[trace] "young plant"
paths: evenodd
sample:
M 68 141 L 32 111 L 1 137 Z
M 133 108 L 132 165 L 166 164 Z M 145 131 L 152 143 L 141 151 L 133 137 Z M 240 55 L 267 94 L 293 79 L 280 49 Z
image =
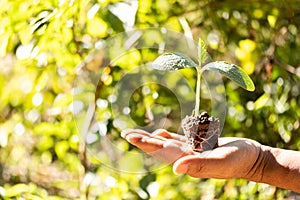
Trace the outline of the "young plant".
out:
M 254 91 L 255 87 L 250 77 L 241 68 L 236 65 L 228 63 L 224 61 L 219 61 L 211 62 L 207 64 L 202 67 L 202 65 L 207 59 L 207 48 L 203 40 L 199 38 L 198 47 L 198 65 L 192 59 L 185 55 L 180 53 L 166 53 L 162 55 L 155 59 L 152 66 L 156 69 L 161 70 L 178 70 L 192 67 L 196 68 L 197 74 L 196 90 L 196 94 L 194 114 L 185 117 L 182 122 L 182 127 L 185 134 L 187 138 L 188 143 L 192 146 L 193 150 L 200 152 L 212 149 L 218 146 L 218 138 L 220 134 L 220 124 L 219 119 L 213 117 L 209 117 L 208 112 L 204 112 L 199 115 L 200 107 L 200 103 L 201 79 L 202 73 L 206 70 L 214 71 L 219 73 L 234 81 L 240 86 L 245 89 L 249 91 Z

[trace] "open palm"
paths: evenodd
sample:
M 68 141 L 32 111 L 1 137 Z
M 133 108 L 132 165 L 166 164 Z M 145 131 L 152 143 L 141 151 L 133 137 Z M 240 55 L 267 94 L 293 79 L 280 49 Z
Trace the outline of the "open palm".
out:
M 187 174 L 193 177 L 204 178 L 234 178 L 247 177 L 254 173 L 255 169 L 254 165 L 255 165 L 260 153 L 260 144 L 252 140 L 236 138 L 219 138 L 219 147 L 212 150 L 201 153 L 194 152 L 186 143 L 184 136 L 168 132 L 166 130 L 160 129 L 152 133 L 137 129 L 129 129 L 122 132 L 122 137 L 148 154 L 149 154 L 163 162 L 173 165 L 174 172 L 180 174 Z

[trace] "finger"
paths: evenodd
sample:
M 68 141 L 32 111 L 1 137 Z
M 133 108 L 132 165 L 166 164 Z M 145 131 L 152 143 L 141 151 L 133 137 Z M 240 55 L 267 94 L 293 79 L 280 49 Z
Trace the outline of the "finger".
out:
M 183 157 L 177 160 L 174 164 L 173 171 L 177 174 L 187 174 L 193 177 L 200 178 L 235 178 L 235 174 L 240 173 L 237 169 L 235 165 L 239 165 L 238 161 L 242 159 L 237 156 L 233 156 L 238 149 L 236 146 L 228 146 L 224 145 L 223 147 L 219 147 L 213 150 L 204 152 L 200 154 L 191 155 Z
M 163 162 L 167 163 L 172 165 L 176 160 L 183 156 L 189 155 L 187 154 L 191 152 L 187 152 L 185 148 L 176 144 L 171 139 L 167 142 L 164 142 L 163 146 L 164 147 L 155 151 L 154 151 L 149 154 Z
M 191 166 L 193 160 L 195 160 L 199 159 L 198 156 L 193 155 L 189 155 L 177 160 L 174 164 L 173 167 L 173 172 L 176 174 L 188 174 L 188 171 Z M 201 165 L 198 165 L 200 171 L 201 166 L 200 168 Z
M 131 134 L 138 134 L 149 137 L 154 137 L 161 140 L 166 141 L 166 139 L 171 139 L 179 141 L 184 143 L 186 140 L 185 136 L 169 132 L 164 129 L 158 129 L 156 130 L 152 133 L 150 133 L 146 131 L 139 129 L 126 129 L 121 132 L 121 136 L 126 139 L 127 136 Z
M 179 159 L 175 162 L 173 166 L 173 170 L 175 174 L 187 174 L 190 176 L 197 178 L 222 178 L 223 174 L 225 175 L 219 160 L 217 159 L 211 159 L 199 157 L 198 155 L 189 155 Z
M 176 148 L 174 147 L 185 149 L 183 148 L 187 149 L 184 145 L 185 143 L 180 142 L 176 140 L 162 138 L 158 136 L 149 135 L 145 135 L 137 133 L 133 133 L 129 134 L 125 137 L 127 141 L 143 150 L 144 151 L 148 153 L 154 151 L 164 148 L 170 147 L 171 144 L 174 148 Z
M 123 131 L 122 129 L 121 136 L 122 137 L 126 139 L 126 137 L 130 134 L 136 134 L 145 135 L 149 135 L 151 134 L 143 130 L 139 129 L 124 129 Z
M 163 129 L 159 129 L 155 131 L 151 134 L 143 130 L 137 129 L 126 129 L 122 131 L 121 136 L 127 140 L 127 141 L 143 150 L 144 151 L 148 153 L 154 151 L 155 151 L 161 148 L 165 148 L 166 143 L 172 143 L 176 146 L 180 148 L 185 145 L 184 139 L 179 135 L 170 133 L 167 131 Z
M 164 143 L 166 142 L 159 139 L 142 135 L 140 134 L 133 134 L 135 133 L 128 135 L 127 134 L 126 139 L 127 141 L 136 146 L 147 153 L 148 153 L 159 150 L 160 149 L 164 147 Z
M 187 174 L 192 177 L 199 178 L 216 178 L 214 174 L 211 174 L 211 172 L 206 170 L 208 169 L 217 164 L 217 163 L 210 160 L 203 159 L 196 155 L 189 155 L 181 158 L 176 161 L 173 166 L 173 170 L 175 174 Z
M 136 146 L 145 152 L 156 158 L 161 161 L 166 163 L 171 164 L 176 161 L 179 157 L 186 155 L 191 152 L 186 150 L 186 147 L 182 146 L 182 143 L 180 143 L 171 139 L 168 139 L 168 141 L 163 141 L 154 137 L 149 137 L 138 134 L 137 135 L 131 134 L 126 137 L 127 140 L 132 144 Z
M 157 129 L 157 130 L 152 133 L 152 134 L 164 137 L 165 138 L 170 139 L 177 140 L 181 142 L 186 142 L 186 138 L 185 136 L 174 133 L 169 132 L 164 129 Z
M 152 134 L 146 131 L 139 129 L 126 129 L 121 132 L 121 136 L 126 139 L 127 139 L 128 136 L 132 137 L 135 136 L 141 136 L 154 138 L 159 139 L 163 141 L 167 141 L 167 139 L 159 135 L 155 134 L 152 133 Z

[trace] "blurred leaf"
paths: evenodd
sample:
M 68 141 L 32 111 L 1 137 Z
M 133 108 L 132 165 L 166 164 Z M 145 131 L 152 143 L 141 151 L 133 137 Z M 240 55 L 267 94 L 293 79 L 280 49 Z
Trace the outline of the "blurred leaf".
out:
M 137 49 L 133 49 L 129 51 L 125 53 L 127 54 L 118 55 L 118 58 L 115 62 L 114 60 L 114 65 L 119 66 L 124 69 L 128 69 L 128 70 L 136 68 L 140 64 L 141 60 L 141 54 Z
M 40 151 L 44 151 L 52 147 L 53 147 L 54 141 L 52 137 L 47 135 L 42 135 L 39 139 L 36 145 L 37 147 Z
M 61 159 L 63 160 L 66 158 L 64 158 L 69 148 L 69 145 L 67 141 L 60 141 L 56 143 L 55 146 L 55 150 L 56 154 L 60 160 Z
M 87 31 L 91 36 L 96 37 L 102 38 L 106 36 L 107 34 L 107 32 L 108 26 L 106 22 L 100 18 L 94 18 L 90 20 L 89 19 L 87 26 Z
M 241 40 L 239 41 L 239 45 L 242 50 L 246 52 L 250 52 L 254 51 L 255 47 L 256 49 L 256 44 L 253 40 L 247 39 L 243 40 Z
M 147 186 L 152 182 L 156 180 L 156 174 L 154 173 L 150 173 L 146 175 L 139 181 L 139 183 L 141 188 L 145 191 L 147 191 Z
M 273 15 L 269 15 L 268 14 L 267 19 L 271 27 L 274 28 L 276 24 L 277 18 L 277 17 Z
M 17 184 L 6 189 L 6 197 L 15 197 L 21 195 L 23 193 L 29 192 L 30 191 L 30 187 L 28 185 L 24 184 L 20 184 L 22 183 L 18 184 Z
M 126 172 L 142 172 L 144 171 L 143 166 L 143 158 L 142 154 L 137 152 L 138 151 L 128 151 L 130 152 L 126 152 L 122 158 L 120 159 L 119 164 L 119 169 Z
M 107 13 L 105 16 L 106 21 L 108 21 L 113 29 L 118 32 L 122 32 L 125 31 L 123 24 L 123 22 L 115 15 L 114 15 L 108 8 Z
M 264 94 L 255 101 L 254 105 L 254 109 L 257 110 L 258 110 L 264 107 L 270 99 L 270 96 L 269 95 L 265 93 L 266 94 Z
M 69 124 L 66 122 L 59 123 L 57 124 L 53 124 L 45 122 L 44 122 L 42 123 L 41 123 L 36 126 L 35 126 L 33 130 L 34 134 L 41 135 L 55 136 L 61 139 L 65 139 L 69 137 L 70 133 L 71 124 Z

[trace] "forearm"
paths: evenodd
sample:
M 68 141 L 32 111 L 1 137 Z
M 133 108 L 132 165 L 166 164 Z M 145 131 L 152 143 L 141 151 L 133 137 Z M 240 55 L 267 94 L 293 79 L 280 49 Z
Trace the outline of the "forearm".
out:
M 250 176 L 249 180 L 266 183 L 283 188 L 295 191 L 296 192 L 300 192 L 300 152 L 281 149 L 268 147 L 269 146 L 261 146 L 261 152 L 253 171 L 257 173 L 255 176 L 253 172 L 251 178 Z

